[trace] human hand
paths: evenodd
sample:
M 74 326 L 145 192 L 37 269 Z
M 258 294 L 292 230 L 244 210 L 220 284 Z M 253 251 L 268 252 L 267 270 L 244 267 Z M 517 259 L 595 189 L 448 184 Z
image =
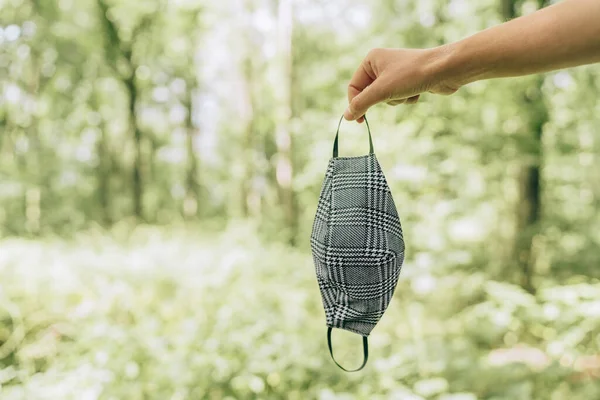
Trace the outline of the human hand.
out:
M 600 4 L 599 0 L 565 0 L 530 14 L 484 30 L 457 42 L 429 49 L 375 49 L 370 51 L 352 78 L 348 88 L 349 108 L 344 112 L 345 119 L 362 121 L 364 115 L 371 106 L 384 101 L 391 105 L 416 103 L 421 93 L 428 92 L 447 95 L 455 92 L 462 86 L 477 80 L 506 77 L 513 77 L 600 62 L 600 25 L 598 19 Z
M 370 51 L 353 76 L 348 87 L 348 94 L 349 106 L 343 116 L 348 120 L 356 120 L 360 123 L 364 120 L 363 116 L 370 107 L 381 102 L 385 102 L 390 105 L 413 104 L 417 102 L 421 93 L 426 92 L 447 95 L 454 93 L 461 86 L 458 79 L 450 77 L 444 67 L 447 56 L 451 50 L 449 45 L 430 49 L 374 49 Z

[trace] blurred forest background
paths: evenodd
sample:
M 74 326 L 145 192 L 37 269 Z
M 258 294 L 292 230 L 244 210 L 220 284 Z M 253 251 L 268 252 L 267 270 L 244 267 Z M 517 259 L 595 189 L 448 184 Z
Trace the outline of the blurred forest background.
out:
M 310 231 L 337 121 L 347 104 L 346 83 L 364 56 L 373 47 L 430 47 L 453 41 L 547 5 L 541 1 L 491 0 L 336 0 L 0 0 L 0 399 L 350 399 L 455 400 L 600 399 L 600 246 L 600 67 L 588 66 L 536 76 L 474 83 L 448 98 L 424 95 L 418 105 L 400 107 L 376 106 L 369 114 L 377 154 L 389 182 L 403 222 L 408 255 L 393 303 L 371 336 L 371 361 L 361 373 L 345 374 L 333 365 L 326 348 L 325 321 L 309 248 Z M 366 153 L 365 126 L 347 122 L 342 125 L 341 152 L 352 156 Z M 358 338 L 336 331 L 337 357 L 349 367 L 360 362 L 361 350 Z

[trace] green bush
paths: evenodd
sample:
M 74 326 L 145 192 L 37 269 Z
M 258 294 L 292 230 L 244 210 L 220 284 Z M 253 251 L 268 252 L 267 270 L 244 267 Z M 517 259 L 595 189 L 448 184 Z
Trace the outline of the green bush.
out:
M 451 400 L 490 399 L 588 399 L 600 397 L 600 389 L 588 364 L 598 345 L 600 285 L 590 283 L 546 287 L 535 297 L 512 285 L 485 280 L 482 276 L 457 273 L 441 277 L 416 274 L 408 262 L 392 305 L 370 338 L 371 360 L 363 372 L 347 375 L 332 364 L 326 347 L 324 315 L 309 253 L 282 246 L 261 244 L 250 225 L 237 225 L 218 235 L 198 235 L 185 230 L 139 227 L 127 233 L 87 233 L 70 241 L 13 239 L 0 242 L 0 271 L 2 278 L 0 312 L 0 399 L 237 399 L 254 398 L 385 399 L 389 398 Z M 362 352 L 357 337 L 342 331 L 335 331 L 335 348 L 341 362 L 350 365 L 358 363 Z

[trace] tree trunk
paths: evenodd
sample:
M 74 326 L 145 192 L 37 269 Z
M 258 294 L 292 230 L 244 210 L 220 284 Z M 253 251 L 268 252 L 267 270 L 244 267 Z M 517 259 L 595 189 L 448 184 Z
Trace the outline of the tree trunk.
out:
M 112 205 L 111 200 L 110 177 L 111 166 L 110 165 L 111 159 L 109 154 L 107 135 L 103 125 L 102 127 L 100 140 L 98 142 L 97 152 L 99 159 L 99 167 L 97 171 L 98 185 L 98 196 L 100 205 L 102 212 L 101 219 L 103 224 L 106 226 L 112 225 L 112 215 L 111 211 Z
M 32 182 L 32 187 L 26 191 L 26 204 L 27 230 L 34 235 L 39 235 L 42 225 L 42 202 L 48 192 L 48 183 L 50 180 L 51 169 L 42 167 L 47 164 L 42 139 L 40 138 L 39 119 L 37 116 L 32 116 L 32 120 L 30 126 L 25 130 L 29 145 L 29 151 L 23 156 L 27 158 L 27 163 Z M 43 84 L 41 74 L 41 57 L 39 49 L 34 46 L 31 50 L 30 57 L 31 62 L 27 85 L 30 96 L 37 102 L 39 95 L 40 89 Z
M 139 219 L 143 219 L 144 214 L 143 205 L 142 158 L 142 133 L 137 122 L 136 113 L 136 107 L 138 91 L 135 81 L 135 76 L 136 66 L 133 60 L 133 55 L 132 44 L 137 33 L 147 25 L 151 19 L 147 15 L 134 30 L 133 37 L 130 42 L 124 42 L 120 39 L 117 26 L 108 16 L 109 8 L 105 0 L 97 0 L 100 12 L 101 21 L 105 32 L 105 48 L 108 64 L 113 70 L 115 74 L 125 87 L 128 95 L 129 126 L 132 133 L 132 137 L 134 145 L 134 157 L 132 169 L 132 189 L 133 211 L 134 216 Z M 125 73 L 117 67 L 118 61 L 122 61 L 125 65 Z
M 242 194 L 241 199 L 241 206 L 244 216 L 249 217 L 259 215 L 260 211 L 260 195 L 257 191 L 254 182 L 256 175 L 255 159 L 257 138 L 256 137 L 255 110 L 256 106 L 254 82 L 256 78 L 251 53 L 247 55 L 243 65 L 245 85 L 243 94 L 245 103 L 244 122 L 245 122 L 243 144 L 243 151 L 244 173 L 241 184 L 241 188 Z M 250 48 L 251 44 L 246 45 Z
M 129 97 L 129 110 L 130 128 L 133 134 L 134 148 L 134 157 L 132 169 L 132 186 L 133 206 L 134 216 L 139 219 L 143 219 L 143 206 L 142 201 L 143 197 L 142 174 L 141 175 L 142 165 L 142 134 L 137 123 L 135 107 L 136 107 L 137 95 L 137 88 L 135 84 L 135 70 L 129 57 L 129 62 L 132 71 L 130 76 L 123 81 L 127 89 Z
M 100 136 L 96 146 L 96 150 L 99 162 L 98 167 L 96 170 L 97 176 L 97 195 L 101 211 L 101 220 L 104 226 L 108 226 L 112 225 L 112 211 L 110 179 L 112 168 L 112 157 L 110 153 L 110 149 L 108 136 L 104 122 L 103 120 L 99 125 L 100 131 Z M 94 110 L 98 110 L 98 105 L 97 94 L 93 92 L 91 100 L 91 105 Z
M 280 202 L 284 215 L 284 220 L 287 227 L 287 240 L 291 245 L 295 244 L 298 225 L 295 194 L 293 188 L 292 137 L 289 130 L 289 125 L 292 114 L 291 104 L 292 50 L 292 30 L 293 20 L 291 0 L 279 0 L 278 7 L 278 42 L 280 74 L 280 84 L 277 89 L 277 96 L 278 108 L 276 112 L 276 146 L 277 150 L 276 161 L 276 177 Z
M 200 192 L 198 173 L 199 163 L 194 149 L 194 145 L 197 133 L 197 129 L 194 125 L 193 118 L 193 91 L 195 86 L 193 82 L 188 81 L 186 84 L 186 98 L 184 104 L 187 109 L 186 128 L 187 137 L 186 138 L 187 161 L 186 172 L 186 194 L 183 206 L 183 211 L 185 216 L 194 216 L 198 215 L 199 198 Z
M 533 281 L 537 256 L 534 244 L 534 239 L 539 230 L 539 226 L 541 219 L 541 194 L 542 184 L 540 171 L 543 164 L 543 147 L 542 140 L 544 124 L 548 121 L 548 111 L 544 102 L 542 91 L 543 78 L 539 77 L 534 85 L 528 89 L 524 96 L 525 108 L 528 112 L 528 151 L 523 154 L 525 161 L 520 169 L 519 176 L 517 220 L 517 231 L 515 247 L 515 254 L 522 271 L 521 285 L 532 294 L 536 291 Z
M 533 280 L 535 272 L 536 256 L 534 239 L 538 231 L 541 218 L 541 177 L 540 170 L 543 163 L 543 151 L 542 140 L 544 124 L 548 121 L 548 111 L 544 102 L 542 91 L 543 78 L 539 77 L 533 85 L 524 88 L 522 98 L 527 120 L 526 125 L 528 130 L 522 141 L 526 144 L 526 150 L 521 152 L 521 164 L 518 176 L 518 195 L 516 215 L 516 231 L 514 247 L 514 257 L 520 269 L 520 283 L 522 287 L 531 293 L 535 293 L 535 286 Z M 515 0 L 502 0 L 502 7 L 503 17 L 508 20 L 518 16 Z M 540 1 L 540 7 L 545 5 Z

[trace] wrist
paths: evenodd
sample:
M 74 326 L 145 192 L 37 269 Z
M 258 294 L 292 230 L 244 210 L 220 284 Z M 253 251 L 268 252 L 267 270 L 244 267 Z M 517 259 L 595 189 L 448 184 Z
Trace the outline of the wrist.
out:
M 461 41 L 444 45 L 430 49 L 433 53 L 431 69 L 435 84 L 455 90 L 465 85 L 485 78 L 487 71 L 480 65 L 476 61 L 476 57 L 471 52 L 469 48 L 464 41 Z

